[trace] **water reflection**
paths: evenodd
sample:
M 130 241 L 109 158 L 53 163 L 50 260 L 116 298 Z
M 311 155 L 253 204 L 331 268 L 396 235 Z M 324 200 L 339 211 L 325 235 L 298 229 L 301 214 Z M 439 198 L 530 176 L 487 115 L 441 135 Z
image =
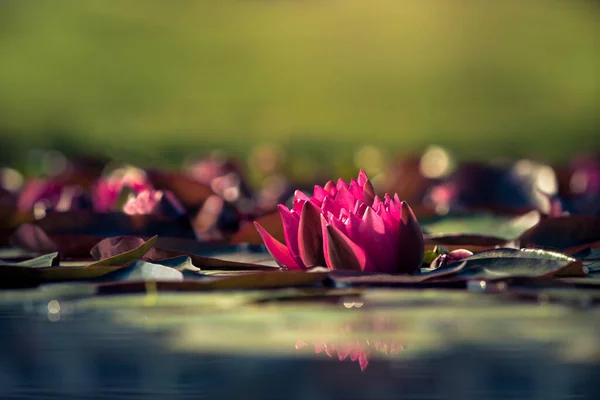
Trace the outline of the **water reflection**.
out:
M 331 358 L 336 358 L 340 361 L 344 361 L 348 359 L 353 362 L 358 362 L 361 371 L 365 371 L 369 364 L 369 362 L 377 353 L 389 355 L 399 355 L 400 351 L 406 348 L 404 344 L 392 338 L 382 338 L 377 334 L 391 333 L 396 332 L 398 327 L 391 319 L 387 318 L 376 317 L 371 319 L 366 319 L 358 323 L 346 323 L 340 330 L 335 339 L 319 339 L 311 341 L 299 340 L 296 343 L 295 350 L 301 350 L 308 346 L 314 347 L 315 354 L 325 354 Z M 355 335 L 356 331 L 361 332 L 371 332 L 364 335 Z
M 104 297 L 74 301 L 53 294 L 22 308 L 0 307 L 0 398 L 166 398 L 173 399 L 204 398 L 319 399 L 323 398 L 454 399 L 593 399 L 600 389 L 597 377 L 600 372 L 600 311 L 592 307 L 583 311 L 548 303 L 541 305 L 512 305 L 494 300 L 494 296 L 447 292 L 397 292 L 374 290 L 357 298 L 342 298 L 338 303 L 290 302 L 256 302 L 274 293 L 235 292 L 186 295 L 158 294 L 150 304 L 141 296 Z M 285 298 L 294 292 L 286 291 Z

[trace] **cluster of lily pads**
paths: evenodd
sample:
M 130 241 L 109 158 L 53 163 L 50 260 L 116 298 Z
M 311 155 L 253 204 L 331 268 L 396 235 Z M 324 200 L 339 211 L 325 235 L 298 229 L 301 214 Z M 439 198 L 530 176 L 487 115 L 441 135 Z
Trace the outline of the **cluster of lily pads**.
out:
M 14 169 L 2 168 L 0 195 L 1 287 L 34 286 L 49 282 L 78 281 L 97 283 L 97 292 L 146 291 L 151 280 L 159 290 L 191 290 L 317 286 L 467 287 L 474 282 L 488 290 L 540 285 L 579 287 L 597 287 L 600 281 L 593 276 L 600 268 L 600 160 L 595 158 L 576 159 L 569 166 L 555 167 L 527 160 L 498 163 L 465 163 L 455 165 L 451 170 L 438 168 L 444 156 L 425 154 L 421 157 L 404 159 L 371 181 L 362 169 L 356 178 L 316 182 L 313 189 L 305 182 L 295 185 L 287 179 L 275 185 L 256 189 L 249 184 L 239 163 L 231 160 L 202 159 L 179 170 L 144 169 L 131 166 L 106 165 L 84 159 L 70 160 L 59 174 L 22 180 Z

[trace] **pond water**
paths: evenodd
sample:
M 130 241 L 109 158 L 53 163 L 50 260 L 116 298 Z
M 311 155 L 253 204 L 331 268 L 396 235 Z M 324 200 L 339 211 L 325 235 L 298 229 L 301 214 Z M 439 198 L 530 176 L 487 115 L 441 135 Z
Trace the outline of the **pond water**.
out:
M 0 399 L 136 399 L 157 398 L 180 399 L 481 399 L 595 399 L 600 390 L 600 309 L 579 307 L 548 303 L 518 303 L 488 295 L 461 292 L 369 290 L 360 294 L 341 291 L 322 293 L 295 290 L 90 297 L 80 294 L 86 291 L 58 286 L 42 290 L 3 292 L 0 296 Z

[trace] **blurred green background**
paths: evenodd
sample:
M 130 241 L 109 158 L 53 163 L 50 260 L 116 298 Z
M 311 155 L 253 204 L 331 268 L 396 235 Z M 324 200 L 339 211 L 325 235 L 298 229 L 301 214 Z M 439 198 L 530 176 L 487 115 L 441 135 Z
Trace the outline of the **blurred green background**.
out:
M 243 156 L 257 143 L 273 143 L 282 147 L 299 167 L 317 159 L 319 168 L 339 168 L 353 163 L 355 151 L 365 145 L 374 145 L 388 158 L 418 151 L 433 143 L 449 147 L 459 158 L 486 158 L 496 156 L 529 156 L 561 162 L 579 152 L 600 149 L 600 99 L 600 5 L 594 1 L 510 0 L 481 1 L 417 0 L 192 1 L 188 0 L 46 1 L 1 0 L 0 6 L 0 163 L 18 163 L 31 147 L 54 147 L 70 153 L 93 153 L 141 163 L 176 164 L 182 157 L 218 148 Z

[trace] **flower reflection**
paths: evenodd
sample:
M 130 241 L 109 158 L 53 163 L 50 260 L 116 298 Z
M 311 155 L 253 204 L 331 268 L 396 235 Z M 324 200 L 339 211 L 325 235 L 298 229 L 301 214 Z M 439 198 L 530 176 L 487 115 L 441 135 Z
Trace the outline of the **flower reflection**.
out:
M 385 332 L 394 332 L 395 326 L 388 319 L 376 318 L 365 323 L 353 324 L 346 324 L 335 338 L 319 339 L 310 341 L 302 340 L 298 340 L 295 346 L 296 350 L 301 350 L 307 346 L 313 346 L 316 354 L 324 353 L 331 358 L 336 358 L 340 361 L 349 360 L 353 362 L 358 362 L 361 371 L 365 371 L 373 357 L 375 357 L 377 353 L 389 355 L 399 355 L 402 350 L 406 349 L 406 346 L 393 338 L 386 337 Z M 355 332 L 367 332 L 365 337 L 357 336 Z

